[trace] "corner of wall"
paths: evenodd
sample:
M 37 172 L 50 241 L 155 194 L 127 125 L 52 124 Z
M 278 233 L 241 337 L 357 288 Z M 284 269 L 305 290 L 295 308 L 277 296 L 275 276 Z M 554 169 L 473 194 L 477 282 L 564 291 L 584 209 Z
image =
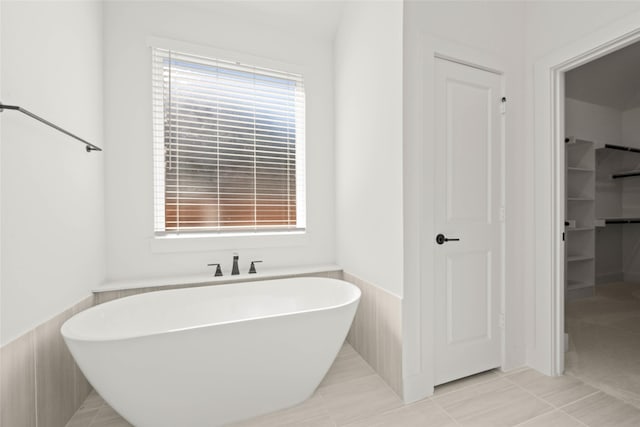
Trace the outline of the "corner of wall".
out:
M 343 279 L 357 286 L 361 291 L 361 300 L 354 321 L 347 337 L 348 341 L 363 358 L 389 385 L 396 394 L 403 397 L 402 358 L 402 318 L 401 313 L 402 305 L 400 299 L 382 289 L 351 274 L 344 272 Z

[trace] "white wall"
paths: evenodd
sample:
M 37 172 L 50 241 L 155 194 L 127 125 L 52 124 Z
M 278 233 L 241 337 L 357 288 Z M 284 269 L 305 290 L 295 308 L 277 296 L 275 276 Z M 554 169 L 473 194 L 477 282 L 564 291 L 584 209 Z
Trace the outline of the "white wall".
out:
M 90 289 L 98 285 L 105 277 L 103 197 L 103 152 L 86 153 L 82 144 L 15 111 L 6 111 L 1 114 L 1 196 L 2 200 L 1 229 L 1 344 L 5 344 L 90 295 Z M 22 106 L 98 145 L 103 146 L 102 110 L 102 4 L 95 2 L 3 2 L 0 28 L 2 85 L 0 98 L 4 103 Z
M 602 144 L 621 144 L 622 140 L 622 112 L 613 108 L 568 98 L 565 101 L 565 135 L 572 136 L 593 141 Z
M 640 108 L 635 108 L 622 112 L 622 141 L 624 145 L 633 147 L 640 148 Z
M 640 10 L 640 3 L 632 1 L 602 1 L 540 1 L 526 2 L 526 20 L 525 24 L 526 44 L 525 55 L 528 69 L 538 59 L 570 43 L 596 31 L 602 27 L 626 16 L 635 11 Z
M 212 262 L 221 262 L 226 275 L 230 273 L 233 250 L 240 252 L 241 270 L 247 270 L 249 259 L 263 259 L 262 269 L 291 266 L 335 263 L 335 222 L 334 179 L 332 40 L 318 33 L 317 26 L 306 35 L 298 24 L 290 34 L 286 25 L 275 26 L 262 19 L 266 9 L 239 2 L 236 8 L 232 3 L 164 2 L 132 2 L 109 2 L 105 4 L 105 114 L 106 138 L 109 142 L 106 165 L 107 259 L 109 280 L 189 274 L 203 274 L 213 271 L 205 265 Z M 220 238 L 175 245 L 162 245 L 163 252 L 154 252 L 159 246 L 152 244 L 153 234 L 151 99 L 149 35 L 261 57 L 300 66 L 304 69 L 307 110 L 306 134 L 307 180 L 307 234 L 305 239 L 264 238 L 259 245 L 247 240 Z
M 352 2 L 347 4 L 335 39 L 335 103 L 336 141 L 337 259 L 345 271 L 401 297 L 403 290 L 403 267 L 402 120 L 402 3 L 398 1 L 385 2 Z

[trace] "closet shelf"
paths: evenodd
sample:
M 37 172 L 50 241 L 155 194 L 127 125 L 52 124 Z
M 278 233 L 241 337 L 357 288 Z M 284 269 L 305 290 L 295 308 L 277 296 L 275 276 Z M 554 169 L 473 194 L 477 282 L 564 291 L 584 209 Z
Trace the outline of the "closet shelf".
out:
M 589 231 L 594 230 L 594 227 L 576 227 L 574 228 L 566 228 L 565 231 L 570 232 Z
M 595 258 L 592 256 L 579 255 L 577 256 L 567 256 L 567 262 L 575 262 L 592 260 Z
M 594 220 L 596 191 L 595 184 L 597 172 L 595 153 L 596 142 L 574 137 L 567 137 L 565 147 L 565 199 L 567 207 L 564 232 L 565 248 L 565 295 L 567 299 L 579 298 L 593 289 L 595 273 L 595 224 Z
M 565 139 L 565 143 L 566 143 L 568 147 L 584 145 L 589 144 L 594 144 L 594 142 L 592 141 L 582 139 L 571 136 L 572 137 L 566 137 Z
M 572 290 L 592 287 L 595 285 L 592 283 L 583 281 L 573 280 L 567 280 L 567 288 Z
M 596 171 L 592 168 L 576 167 L 571 167 L 571 166 L 566 169 L 570 172 L 587 172 L 587 173 L 591 172 L 591 173 Z

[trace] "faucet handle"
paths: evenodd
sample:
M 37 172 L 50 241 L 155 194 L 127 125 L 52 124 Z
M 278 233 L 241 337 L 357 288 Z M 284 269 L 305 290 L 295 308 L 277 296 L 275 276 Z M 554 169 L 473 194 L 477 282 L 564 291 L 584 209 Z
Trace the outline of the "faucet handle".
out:
M 216 270 L 214 276 L 216 277 L 223 276 L 223 274 L 221 270 L 220 264 L 218 263 L 213 263 L 209 264 L 206 265 L 210 266 L 216 266 Z
M 253 274 L 257 273 L 256 269 L 254 264 L 262 262 L 262 260 L 258 260 L 254 261 L 251 261 L 251 263 L 250 268 L 248 273 L 251 274 Z

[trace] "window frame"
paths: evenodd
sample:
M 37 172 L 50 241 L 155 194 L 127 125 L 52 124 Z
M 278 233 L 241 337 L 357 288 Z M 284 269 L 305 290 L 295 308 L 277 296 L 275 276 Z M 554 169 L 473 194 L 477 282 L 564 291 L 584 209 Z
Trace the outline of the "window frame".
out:
M 307 200 L 306 133 L 306 89 L 302 86 L 303 108 L 296 120 L 302 120 L 303 126 L 296 126 L 296 151 L 295 155 L 296 173 L 296 227 L 253 228 L 244 230 L 229 227 L 216 230 L 159 231 L 159 221 L 165 227 L 164 197 L 165 175 L 165 167 L 157 167 L 158 160 L 164 161 L 164 146 L 155 141 L 164 139 L 164 124 L 158 124 L 155 118 L 157 106 L 153 86 L 153 77 L 152 50 L 156 48 L 173 51 L 180 53 L 231 62 L 236 62 L 261 68 L 277 70 L 283 72 L 304 76 L 303 67 L 242 53 L 234 52 L 212 47 L 155 37 L 149 37 L 148 42 L 151 72 L 152 131 L 153 169 L 153 237 L 152 252 L 167 252 L 191 250 L 195 245 L 176 244 L 177 241 L 191 240 L 198 247 L 209 249 L 218 246 L 217 241 L 231 239 L 238 243 L 235 247 L 243 247 L 296 246 L 306 243 L 307 219 Z M 157 203 L 156 193 L 162 193 L 162 203 Z M 286 240 L 281 242 L 281 236 Z

